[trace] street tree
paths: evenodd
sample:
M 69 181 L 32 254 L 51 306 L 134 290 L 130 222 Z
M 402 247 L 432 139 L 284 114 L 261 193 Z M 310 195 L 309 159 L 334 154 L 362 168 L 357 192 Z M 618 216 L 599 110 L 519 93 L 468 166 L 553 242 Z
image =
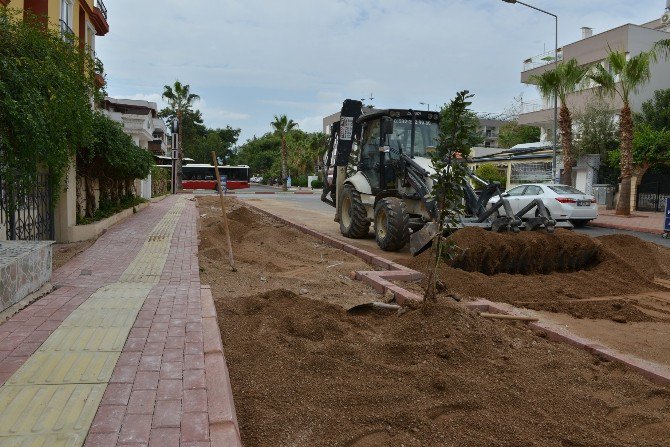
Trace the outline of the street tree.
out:
M 518 144 L 526 143 L 539 142 L 540 140 L 540 127 L 521 125 L 514 121 L 510 121 L 500 126 L 498 141 L 500 147 L 505 148 L 510 148 Z
M 621 184 L 618 201 L 616 207 L 616 214 L 623 215 L 630 215 L 631 182 L 633 162 L 633 119 L 630 104 L 630 96 L 638 91 L 640 87 L 646 84 L 651 79 L 651 65 L 656 62 L 661 55 L 667 58 L 668 52 L 670 52 L 670 38 L 658 42 L 648 51 L 643 51 L 633 56 L 623 51 L 609 50 L 603 64 L 594 64 L 589 72 L 588 77 L 598 85 L 598 93 L 602 96 L 612 98 L 619 97 L 623 104 L 619 115 Z
M 275 134 L 281 138 L 281 151 L 282 161 L 281 165 L 282 171 L 282 190 L 287 191 L 287 182 L 288 174 L 287 165 L 288 159 L 286 141 L 286 136 L 289 132 L 298 127 L 298 124 L 284 115 L 279 116 L 275 115 L 274 120 L 271 124 Z
M 559 125 L 561 136 L 561 147 L 563 162 L 563 170 L 561 182 L 565 184 L 572 184 L 572 169 L 574 162 L 574 158 L 572 152 L 572 119 L 567 100 L 568 95 L 576 91 L 577 87 L 581 84 L 586 75 L 587 69 L 579 65 L 577 61 L 573 58 L 566 62 L 559 63 L 556 69 L 546 71 L 540 75 L 534 75 L 530 77 L 529 81 L 535 84 L 543 98 L 548 99 L 556 97 L 560 100 Z
M 475 146 L 481 137 L 479 121 L 472 119 L 473 113 L 469 108 L 473 96 L 466 90 L 458 93 L 454 99 L 441 109 L 440 130 L 436 149 L 431 155 L 431 162 L 436 174 L 432 175 L 433 185 L 430 198 L 435 201 L 437 212 L 436 220 L 437 232 L 433 246 L 434 254 L 433 263 L 429 272 L 428 285 L 425 292 L 424 301 L 434 301 L 436 297 L 436 287 L 439 265 L 443 258 L 450 258 L 454 256 L 457 248 L 454 244 L 446 241 L 442 235 L 446 225 L 456 227 L 459 217 L 463 212 L 464 185 L 467 180 L 467 166 L 465 162 L 469 156 L 471 147 Z
M 606 161 L 610 152 L 618 149 L 619 141 L 615 119 L 615 114 L 609 105 L 603 101 L 598 101 L 590 102 L 583 110 L 576 114 L 574 120 L 577 130 L 573 146 L 573 154 L 576 158 L 581 155 L 592 154 L 599 154 L 602 162 Z
M 196 119 L 202 120 L 199 111 L 193 112 L 193 106 L 196 101 L 200 99 L 199 95 L 190 92 L 190 85 L 182 83 L 177 79 L 172 86 L 165 84 L 162 96 L 168 102 L 168 106 L 161 111 L 159 116 L 167 118 L 170 125 L 176 116 L 182 129 L 187 128 L 184 124 L 184 118 L 188 118 L 189 121 Z M 184 143 L 184 132 L 180 130 L 178 137 L 179 141 L 180 154 L 176 162 L 176 173 L 177 183 L 176 187 L 178 190 L 182 189 L 182 163 Z M 187 144 L 190 141 L 186 140 Z

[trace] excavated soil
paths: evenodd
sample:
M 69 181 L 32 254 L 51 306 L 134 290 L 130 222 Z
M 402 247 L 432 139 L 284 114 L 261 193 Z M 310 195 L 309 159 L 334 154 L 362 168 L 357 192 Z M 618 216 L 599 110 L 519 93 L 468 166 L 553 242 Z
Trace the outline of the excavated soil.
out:
M 611 235 L 594 238 L 560 229 L 554 234 L 539 232 L 523 232 L 516 234 L 497 234 L 477 228 L 466 228 L 456 232 L 449 239 L 457 245 L 456 256 L 453 261 L 443 263 L 439 272 L 439 279 L 444 285 L 443 294 L 474 298 L 482 298 L 534 309 L 568 313 L 579 318 L 602 318 L 622 322 L 657 321 L 659 315 L 645 312 L 635 299 L 622 298 L 623 296 L 667 289 L 655 282 L 655 278 L 666 278 L 670 276 L 670 249 L 626 235 Z M 427 273 L 433 255 L 430 250 L 405 262 L 407 266 Z M 615 297 L 610 300 L 590 301 L 595 297 Z M 516 261 L 522 268 L 514 268 Z
M 52 245 L 52 271 L 56 270 L 65 264 L 70 260 L 90 247 L 97 240 L 95 239 L 85 241 L 72 243 L 60 243 Z
M 378 312 L 352 316 L 334 302 L 375 297 L 362 284 L 343 279 L 345 269 L 366 268 L 360 261 L 230 201 L 236 209 L 229 214 L 238 270 L 232 273 L 225 263 L 225 241 L 219 228 L 214 199 L 199 199 L 202 282 L 212 286 L 244 444 L 250 446 L 359 446 L 666 446 L 670 435 L 670 389 L 652 384 L 623 367 L 534 335 L 522 325 L 489 321 L 446 300 L 399 314 Z

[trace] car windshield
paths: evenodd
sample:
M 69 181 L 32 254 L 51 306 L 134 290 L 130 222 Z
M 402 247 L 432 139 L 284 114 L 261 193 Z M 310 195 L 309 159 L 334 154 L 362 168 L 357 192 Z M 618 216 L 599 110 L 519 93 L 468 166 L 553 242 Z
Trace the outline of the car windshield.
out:
M 439 131 L 439 127 L 438 123 L 421 120 L 415 120 L 415 127 L 414 157 L 428 157 L 426 147 L 436 147 Z M 408 119 L 395 119 L 393 126 L 393 133 L 391 134 L 389 143 L 392 148 L 401 148 L 403 152 L 408 156 L 411 152 L 411 134 L 412 120 Z
M 583 192 L 573 187 L 565 185 L 552 185 L 547 187 L 551 188 L 550 189 L 559 194 L 584 194 Z

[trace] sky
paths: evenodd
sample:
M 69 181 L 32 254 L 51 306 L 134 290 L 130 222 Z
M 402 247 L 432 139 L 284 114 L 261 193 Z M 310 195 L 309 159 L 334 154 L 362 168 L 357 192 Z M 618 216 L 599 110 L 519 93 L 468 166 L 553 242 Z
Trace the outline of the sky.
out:
M 339 111 L 343 100 L 369 98 L 364 103 L 380 107 L 425 109 L 427 103 L 433 111 L 465 89 L 475 94 L 472 109 L 482 113 L 502 113 L 522 94 L 524 102 L 539 98 L 534 88 L 520 83 L 522 60 L 554 49 L 554 18 L 518 4 L 509 4 L 499 0 L 189 0 L 105 0 L 110 28 L 108 35 L 96 38 L 96 51 L 105 68 L 109 96 L 154 101 L 161 107 L 163 86 L 179 80 L 202 98 L 195 106 L 202 111 L 206 126 L 215 128 L 228 126 L 243 129 L 238 144 L 267 132 L 275 115 L 285 114 L 306 131 L 321 131 L 323 117 Z M 525 0 L 530 4 L 559 15 L 559 46 L 581 39 L 581 26 L 592 27 L 595 34 L 627 23 L 640 24 L 662 16 L 666 0 Z

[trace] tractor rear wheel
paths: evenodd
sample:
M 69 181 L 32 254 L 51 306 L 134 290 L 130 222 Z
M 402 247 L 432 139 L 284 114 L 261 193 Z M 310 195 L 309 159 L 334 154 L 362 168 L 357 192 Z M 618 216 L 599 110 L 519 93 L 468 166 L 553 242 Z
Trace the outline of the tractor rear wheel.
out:
M 346 184 L 343 188 L 341 196 L 341 202 L 340 230 L 342 235 L 349 238 L 359 239 L 367 236 L 369 232 L 370 223 L 367 218 L 367 212 L 361 199 L 360 192 L 355 189 L 350 184 Z
M 403 248 L 409 240 L 409 215 L 406 210 L 404 202 L 396 197 L 389 197 L 379 200 L 375 208 L 375 233 L 377 244 L 382 250 L 389 251 L 397 251 Z

